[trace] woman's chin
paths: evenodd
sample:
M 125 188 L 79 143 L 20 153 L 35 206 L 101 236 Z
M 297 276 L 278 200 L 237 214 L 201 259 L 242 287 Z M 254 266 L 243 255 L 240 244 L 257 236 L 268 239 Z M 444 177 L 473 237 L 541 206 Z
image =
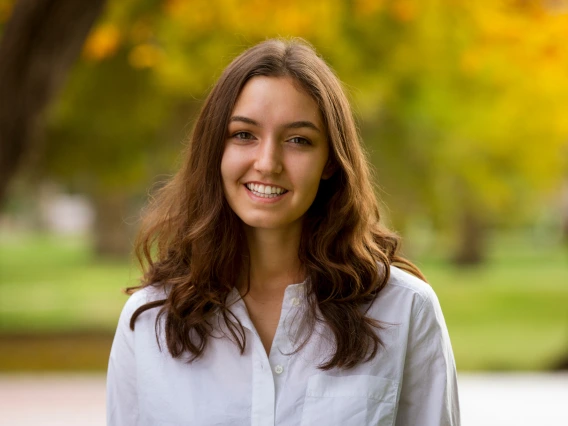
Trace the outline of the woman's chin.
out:
M 300 221 L 298 219 L 294 220 L 286 220 L 281 218 L 267 217 L 255 217 L 253 218 L 241 218 L 241 219 L 247 228 L 261 231 L 262 229 L 267 231 L 272 230 L 274 231 L 279 230 L 291 231 L 295 229 L 301 229 L 298 225 Z

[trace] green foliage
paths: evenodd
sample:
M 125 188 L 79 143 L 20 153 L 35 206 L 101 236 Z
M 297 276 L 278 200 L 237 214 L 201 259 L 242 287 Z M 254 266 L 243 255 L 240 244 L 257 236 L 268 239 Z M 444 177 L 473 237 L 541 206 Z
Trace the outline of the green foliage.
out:
M 344 80 L 353 99 L 364 138 L 371 151 L 385 199 L 398 226 L 403 227 L 410 216 L 428 216 L 440 229 L 454 229 L 465 209 L 493 224 L 523 223 L 554 197 L 567 170 L 568 121 L 564 112 L 568 88 L 565 72 L 568 56 L 561 37 L 568 22 L 566 10 L 546 6 L 543 2 L 477 2 L 440 0 L 322 1 L 275 4 L 255 0 L 235 1 L 130 0 L 109 3 L 107 11 L 87 41 L 82 59 L 76 68 L 65 91 L 50 115 L 46 168 L 47 174 L 80 190 L 142 192 L 157 173 L 170 172 L 188 121 L 196 114 L 199 103 L 227 63 L 243 49 L 269 36 L 302 36 L 311 41 Z
M 52 113 L 53 122 L 48 134 L 50 141 L 46 159 L 52 173 L 56 173 L 60 178 L 79 182 L 79 188 L 88 191 L 116 188 L 131 192 L 139 188 L 140 183 L 151 178 L 159 166 L 160 152 L 160 134 L 171 113 L 171 100 L 162 96 L 146 70 L 135 70 L 128 66 L 122 55 L 99 64 L 94 73 L 92 64 L 79 64 L 69 82 L 64 99 Z

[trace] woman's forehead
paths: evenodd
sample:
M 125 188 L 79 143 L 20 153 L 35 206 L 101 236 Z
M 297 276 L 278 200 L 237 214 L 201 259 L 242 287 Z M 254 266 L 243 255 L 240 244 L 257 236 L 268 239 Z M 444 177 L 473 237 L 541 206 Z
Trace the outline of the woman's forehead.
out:
M 318 103 L 296 82 L 290 77 L 274 77 L 258 76 L 252 78 L 246 83 L 238 97 L 232 112 L 231 116 L 246 117 L 262 125 L 298 122 L 304 121 L 314 123 L 321 131 L 325 131 Z

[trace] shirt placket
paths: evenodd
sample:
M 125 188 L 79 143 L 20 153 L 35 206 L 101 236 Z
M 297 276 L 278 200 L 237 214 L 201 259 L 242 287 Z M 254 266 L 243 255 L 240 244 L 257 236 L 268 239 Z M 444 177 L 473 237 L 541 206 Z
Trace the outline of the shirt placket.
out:
M 263 346 L 258 335 L 256 335 L 253 343 L 252 360 L 253 366 L 252 389 L 251 426 L 275 425 L 275 388 L 274 379 L 268 357 L 267 357 Z
M 290 333 L 291 327 L 291 323 L 296 317 L 303 305 L 302 300 L 302 292 L 303 288 L 301 284 L 296 284 L 288 287 L 285 292 L 280 319 L 274 338 L 269 358 L 270 366 L 271 366 L 274 379 L 275 395 L 275 419 L 278 418 L 277 414 L 279 401 L 287 381 L 290 376 L 291 361 L 294 348 Z
M 274 379 L 271 366 L 259 336 L 247 313 L 244 301 L 238 299 L 231 308 L 232 312 L 239 320 L 245 329 L 247 329 L 254 337 L 246 342 L 252 346 L 251 354 L 252 370 L 251 420 L 251 426 L 263 426 L 275 424 L 275 390 Z M 236 293 L 233 297 L 237 298 Z
M 292 285 L 287 288 L 284 296 L 280 318 L 274 338 L 269 356 L 267 356 L 261 340 L 248 315 L 243 301 L 238 301 L 232 309 L 234 313 L 244 326 L 253 334 L 252 345 L 252 369 L 251 426 L 257 426 L 274 425 L 276 416 L 276 404 L 289 375 L 290 358 L 293 348 L 289 333 L 290 322 L 295 316 L 298 310 L 302 308 L 302 299 L 303 289 L 302 285 Z

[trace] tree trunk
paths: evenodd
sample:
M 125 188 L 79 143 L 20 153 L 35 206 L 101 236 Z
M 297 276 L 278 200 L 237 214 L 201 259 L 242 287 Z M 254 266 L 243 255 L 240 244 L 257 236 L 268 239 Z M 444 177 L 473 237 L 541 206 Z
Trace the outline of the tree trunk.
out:
M 5 26 L 0 46 L 0 206 L 4 201 L 8 185 L 29 152 L 34 150 L 36 135 L 41 133 L 41 121 L 42 113 L 55 93 L 61 86 L 71 66 L 79 54 L 90 29 L 103 8 L 105 0 L 78 1 L 74 0 L 19 0 L 15 4 L 12 14 Z
M 456 252 L 452 259 L 455 264 L 461 266 L 472 266 L 480 264 L 485 260 L 485 249 L 486 229 L 480 215 L 474 209 L 464 206 L 459 223 Z
M 96 254 L 101 257 L 122 259 L 127 257 L 131 252 L 132 247 L 133 227 L 128 224 L 128 220 L 130 208 L 129 199 L 125 194 L 119 193 L 107 193 L 103 194 L 98 194 L 93 200 L 95 209 L 94 243 Z

